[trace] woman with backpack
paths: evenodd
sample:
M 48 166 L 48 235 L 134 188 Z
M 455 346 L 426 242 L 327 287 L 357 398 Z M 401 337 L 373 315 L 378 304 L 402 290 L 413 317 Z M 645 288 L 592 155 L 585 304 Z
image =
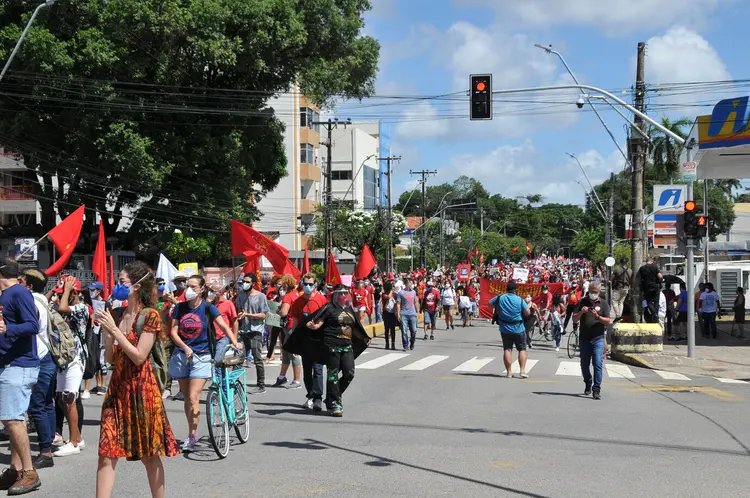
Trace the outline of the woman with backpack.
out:
M 119 459 L 139 460 L 145 465 L 152 497 L 163 497 L 165 493 L 164 469 L 160 457 L 179 455 L 179 449 L 167 418 L 160 389 L 153 371 L 150 355 L 156 341 L 164 341 L 159 311 L 155 309 L 155 295 L 153 274 L 145 263 L 137 261 L 125 266 L 120 273 L 120 282 L 113 291 L 117 299 L 127 300 L 128 304 L 117 325 L 111 314 L 103 310 L 96 313 L 96 318 L 105 334 L 105 359 L 114 366 L 107 394 L 102 407 L 96 498 L 109 498 L 114 487 L 116 465 Z
M 385 350 L 395 350 L 395 334 L 396 328 L 399 323 L 396 311 L 396 296 L 393 290 L 393 285 L 391 281 L 384 283 L 381 295 L 381 300 L 380 304 L 382 313 L 382 317 L 384 325 L 384 333 L 386 345 Z

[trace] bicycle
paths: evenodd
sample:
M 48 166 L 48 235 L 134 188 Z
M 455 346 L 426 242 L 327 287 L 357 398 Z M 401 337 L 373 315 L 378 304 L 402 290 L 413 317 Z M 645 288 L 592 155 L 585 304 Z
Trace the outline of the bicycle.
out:
M 569 332 L 567 347 L 567 353 L 570 359 L 574 358 L 576 354 L 579 350 L 579 341 L 578 330 L 575 326 L 570 334 Z
M 217 362 L 213 357 L 210 361 L 212 365 L 212 380 L 206 400 L 206 418 L 210 442 L 217 455 L 222 459 L 228 455 L 230 444 L 229 433 L 230 425 L 234 427 L 237 436 L 241 443 L 246 443 L 249 439 L 249 413 L 247 405 L 246 380 L 246 372 L 243 366 L 245 358 L 244 348 L 234 348 L 231 344 L 224 351 L 223 360 Z M 219 370 L 223 373 L 221 382 L 218 375 Z M 232 406 L 228 405 L 231 398 L 233 402 Z M 225 354 L 231 350 L 231 357 Z

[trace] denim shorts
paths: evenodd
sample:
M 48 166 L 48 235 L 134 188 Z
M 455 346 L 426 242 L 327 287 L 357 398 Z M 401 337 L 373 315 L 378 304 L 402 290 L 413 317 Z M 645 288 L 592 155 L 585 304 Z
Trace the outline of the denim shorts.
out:
M 39 367 L 23 367 L 9 366 L 4 368 L 0 368 L 0 421 L 21 421 L 25 420 L 27 411 L 29 407 L 32 390 L 37 381 L 39 373 Z
M 176 380 L 183 379 L 208 379 L 212 377 L 210 358 L 210 354 L 203 354 L 193 353 L 193 357 L 189 362 L 184 352 L 182 349 L 176 348 L 171 356 L 168 367 L 168 375 Z
M 437 311 L 425 311 L 424 314 L 424 321 L 425 325 L 428 324 L 436 325 L 437 321 Z

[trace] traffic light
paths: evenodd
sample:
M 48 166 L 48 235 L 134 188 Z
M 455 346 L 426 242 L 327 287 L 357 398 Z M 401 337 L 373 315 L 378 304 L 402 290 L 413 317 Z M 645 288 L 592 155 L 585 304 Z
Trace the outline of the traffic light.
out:
M 709 217 L 706 215 L 698 215 L 696 222 L 696 238 L 705 238 L 708 232 L 709 222 Z
M 470 85 L 470 120 L 492 120 L 492 74 L 484 74 L 482 75 L 470 75 Z
M 684 233 L 687 238 L 696 238 L 698 229 L 696 209 L 697 209 L 696 201 L 685 201 L 684 206 L 683 229 Z

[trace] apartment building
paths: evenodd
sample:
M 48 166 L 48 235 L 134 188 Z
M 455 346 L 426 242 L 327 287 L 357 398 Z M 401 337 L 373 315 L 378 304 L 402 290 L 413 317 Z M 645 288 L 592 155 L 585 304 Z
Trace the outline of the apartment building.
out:
M 295 88 L 274 98 L 269 104 L 286 127 L 284 142 L 287 160 L 287 176 L 281 179 L 277 187 L 256 204 L 263 217 L 253 224 L 256 229 L 267 234 L 289 250 L 302 250 L 306 247 L 316 228 L 309 224 L 317 206 L 321 200 L 322 183 L 320 151 L 321 143 L 321 127 L 316 122 L 320 121 L 320 109 L 305 98 L 298 89 Z M 304 228 L 306 222 L 309 226 Z

